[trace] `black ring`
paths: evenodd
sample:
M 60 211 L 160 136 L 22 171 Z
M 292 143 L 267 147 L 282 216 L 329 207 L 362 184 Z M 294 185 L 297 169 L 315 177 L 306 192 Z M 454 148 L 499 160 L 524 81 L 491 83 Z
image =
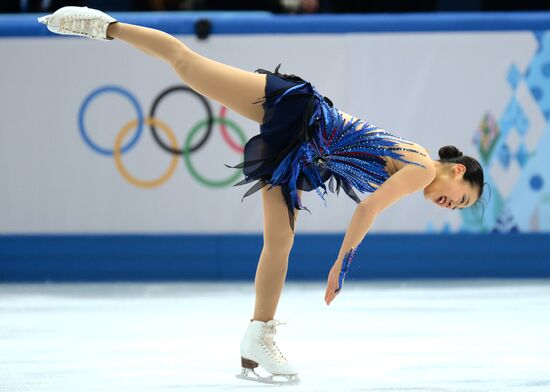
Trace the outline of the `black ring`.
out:
M 168 88 L 162 92 L 155 98 L 150 111 L 150 117 L 155 119 L 155 112 L 161 100 L 173 92 L 180 91 L 188 92 L 197 97 L 203 104 L 206 110 L 208 120 L 207 129 L 202 139 L 194 146 L 190 147 L 189 153 L 194 152 L 204 145 L 211 134 L 213 123 L 213 117 L 211 108 L 209 103 L 205 97 L 188 87 L 181 85 Z M 183 155 L 183 149 L 175 149 L 165 144 L 159 136 L 156 128 L 154 125 L 150 125 L 153 137 L 160 146 L 166 151 L 173 154 L 179 155 Z

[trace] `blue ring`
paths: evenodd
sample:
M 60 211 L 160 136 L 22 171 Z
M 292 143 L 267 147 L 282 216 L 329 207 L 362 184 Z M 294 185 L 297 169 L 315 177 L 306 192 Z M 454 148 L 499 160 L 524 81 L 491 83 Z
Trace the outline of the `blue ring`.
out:
M 138 140 L 141 135 L 143 128 L 143 114 L 139 103 L 135 97 L 128 91 L 118 86 L 111 85 L 98 88 L 90 93 L 83 102 L 79 110 L 79 122 L 80 134 L 88 146 L 100 154 L 108 156 L 113 156 L 115 150 L 103 148 L 94 143 L 88 135 L 88 132 L 84 123 L 84 113 L 91 101 L 101 93 L 110 92 L 117 93 L 129 99 L 137 113 L 138 124 L 136 132 L 133 137 L 126 145 L 121 148 L 121 153 L 127 152 Z

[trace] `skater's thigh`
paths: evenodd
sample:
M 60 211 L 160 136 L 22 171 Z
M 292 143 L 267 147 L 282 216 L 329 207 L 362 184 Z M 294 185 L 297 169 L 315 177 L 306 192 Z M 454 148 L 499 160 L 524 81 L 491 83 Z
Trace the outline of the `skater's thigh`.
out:
M 180 66 L 175 66 L 177 72 L 188 85 L 199 93 L 217 101 L 231 110 L 240 114 L 260 124 L 263 122 L 264 111 L 262 105 L 254 102 L 264 97 L 265 93 L 266 75 L 247 71 L 209 59 L 192 51 L 180 62 Z
M 294 240 L 294 233 L 290 227 L 288 209 L 281 190 L 280 186 L 273 187 L 268 191 L 269 185 L 261 189 L 262 194 L 264 233 L 264 247 L 274 251 L 290 251 Z M 294 209 L 294 218 L 296 222 L 299 210 Z M 300 198 L 303 190 L 298 190 L 298 195 Z

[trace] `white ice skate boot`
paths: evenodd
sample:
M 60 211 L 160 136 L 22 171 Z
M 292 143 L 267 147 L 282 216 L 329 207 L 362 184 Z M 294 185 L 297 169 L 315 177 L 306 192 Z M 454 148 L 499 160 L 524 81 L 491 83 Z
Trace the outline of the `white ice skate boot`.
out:
M 278 384 L 295 384 L 299 382 L 298 374 L 289 364 L 278 348 L 274 341 L 274 336 L 276 333 L 276 327 L 281 323 L 275 320 L 271 320 L 265 322 L 254 320 L 250 323 L 240 346 L 241 356 L 242 372 L 236 377 L 244 379 L 267 383 Z M 261 376 L 254 370 L 259 365 L 272 375 L 266 376 Z
M 110 23 L 117 22 L 114 18 L 100 11 L 84 7 L 66 6 L 56 11 L 52 14 L 38 18 L 39 22 L 47 25 L 48 30 L 58 34 L 83 36 L 98 40 L 106 40 L 113 39 L 106 36 L 107 28 Z

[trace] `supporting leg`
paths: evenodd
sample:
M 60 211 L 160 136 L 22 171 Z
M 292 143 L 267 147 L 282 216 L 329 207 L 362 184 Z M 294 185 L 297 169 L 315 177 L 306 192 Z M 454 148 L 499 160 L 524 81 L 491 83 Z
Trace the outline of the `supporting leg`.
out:
M 256 297 L 253 320 L 268 321 L 273 319 L 282 291 L 286 277 L 288 262 L 288 257 L 294 241 L 294 234 L 289 226 L 287 206 L 282 195 L 281 189 L 278 185 L 270 190 L 266 187 L 262 188 L 262 195 L 264 226 L 264 244 L 257 268 L 255 281 Z M 295 210 L 295 220 L 298 215 L 298 210 Z M 298 191 L 299 197 L 303 191 Z

